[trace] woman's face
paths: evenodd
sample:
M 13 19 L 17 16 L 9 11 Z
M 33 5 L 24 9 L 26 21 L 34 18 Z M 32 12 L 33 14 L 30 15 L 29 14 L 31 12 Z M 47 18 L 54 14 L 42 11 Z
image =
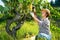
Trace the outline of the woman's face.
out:
M 46 17 L 46 12 L 44 11 L 42 11 L 42 17 Z

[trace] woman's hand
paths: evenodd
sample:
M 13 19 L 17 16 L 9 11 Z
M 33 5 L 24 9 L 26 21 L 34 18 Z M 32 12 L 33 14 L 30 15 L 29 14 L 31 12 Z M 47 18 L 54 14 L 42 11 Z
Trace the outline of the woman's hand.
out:
M 33 18 L 35 16 L 33 12 L 30 12 L 30 14 Z
M 34 19 L 35 20 L 38 22 L 40 22 L 40 21 L 33 12 L 30 12 L 31 15 Z

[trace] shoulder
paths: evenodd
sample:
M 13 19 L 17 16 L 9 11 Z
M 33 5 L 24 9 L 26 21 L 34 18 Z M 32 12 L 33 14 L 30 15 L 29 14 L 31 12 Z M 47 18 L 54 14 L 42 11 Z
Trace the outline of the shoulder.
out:
M 50 23 L 50 20 L 46 20 L 44 21 Z
M 46 21 L 45 19 L 43 23 L 49 25 L 50 25 L 50 20 L 47 19 Z

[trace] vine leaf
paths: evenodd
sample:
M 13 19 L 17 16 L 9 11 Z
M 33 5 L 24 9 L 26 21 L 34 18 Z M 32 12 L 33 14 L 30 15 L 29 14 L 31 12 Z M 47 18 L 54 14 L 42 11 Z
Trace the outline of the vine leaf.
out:
M 17 0 L 21 3 L 23 3 L 23 0 Z

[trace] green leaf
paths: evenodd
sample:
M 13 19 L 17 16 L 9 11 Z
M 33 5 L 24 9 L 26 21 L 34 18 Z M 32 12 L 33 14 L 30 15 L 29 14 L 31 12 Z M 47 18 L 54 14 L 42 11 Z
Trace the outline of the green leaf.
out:
M 6 7 L 4 7 L 0 6 L 0 11 L 7 11 L 10 10 Z
M 6 7 L 4 7 L 4 11 L 8 11 L 9 9 Z
M 31 0 L 26 0 L 27 2 L 31 2 Z
M 3 11 L 4 8 L 1 6 L 0 7 L 0 11 Z
M 21 3 L 23 3 L 23 0 L 17 0 Z
M 34 0 L 34 4 L 36 4 L 41 0 Z
M 11 0 L 6 0 L 8 2 Z
M 3 2 L 7 2 L 5 1 L 9 2 L 11 0 L 2 0 Z

